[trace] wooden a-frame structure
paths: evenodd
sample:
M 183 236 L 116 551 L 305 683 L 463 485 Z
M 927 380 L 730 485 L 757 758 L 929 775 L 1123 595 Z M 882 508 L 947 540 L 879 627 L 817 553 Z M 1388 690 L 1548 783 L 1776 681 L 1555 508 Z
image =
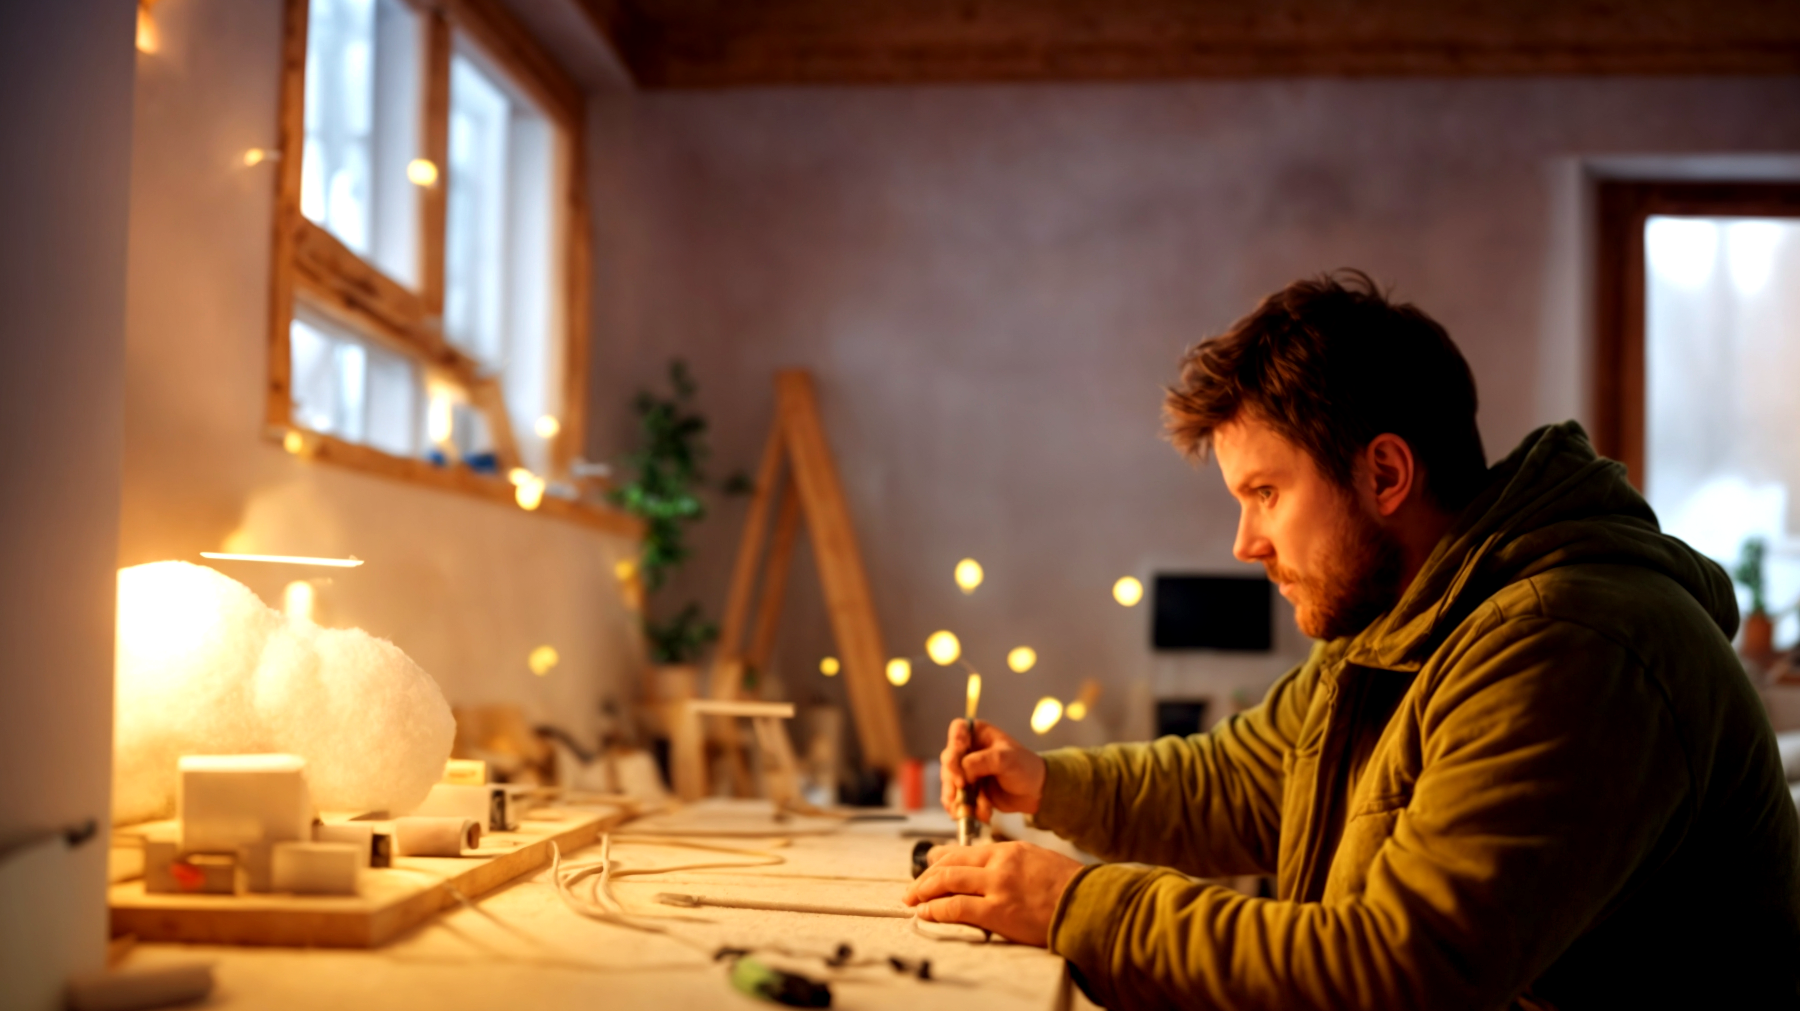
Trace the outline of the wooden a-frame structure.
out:
M 893 695 L 886 678 L 887 651 L 876 618 L 866 573 L 838 475 L 820 420 L 813 378 L 806 370 L 786 370 L 776 374 L 776 417 L 764 452 L 732 576 L 708 693 L 714 699 L 741 699 L 745 670 L 766 670 L 772 652 L 795 542 L 803 520 L 810 533 L 831 627 L 836 641 L 864 763 L 893 775 L 906 756 Z

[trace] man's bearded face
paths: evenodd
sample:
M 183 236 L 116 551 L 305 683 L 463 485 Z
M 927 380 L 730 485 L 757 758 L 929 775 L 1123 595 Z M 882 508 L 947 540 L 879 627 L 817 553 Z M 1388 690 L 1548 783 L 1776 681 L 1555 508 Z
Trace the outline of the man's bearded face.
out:
M 1331 639 L 1359 632 L 1398 601 L 1403 560 L 1400 544 L 1355 492 L 1333 483 L 1307 454 L 1255 416 L 1241 416 L 1216 430 L 1212 444 L 1228 487 L 1242 510 L 1233 554 L 1241 560 L 1262 563 L 1283 596 L 1295 606 L 1297 624 L 1310 638 Z

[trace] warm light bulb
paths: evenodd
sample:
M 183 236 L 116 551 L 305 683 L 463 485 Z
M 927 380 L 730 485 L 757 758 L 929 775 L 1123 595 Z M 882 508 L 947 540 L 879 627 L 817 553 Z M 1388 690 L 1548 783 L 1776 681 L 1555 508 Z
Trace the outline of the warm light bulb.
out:
M 249 148 L 242 154 L 242 161 L 245 167 L 253 167 L 267 161 L 274 161 L 280 158 L 279 152 L 261 148 Z
M 438 167 L 431 160 L 423 158 L 416 158 L 409 162 L 406 168 L 406 175 L 408 180 L 415 185 L 424 188 L 432 187 L 437 183 L 439 176 Z
M 622 581 L 629 580 L 635 577 L 637 573 L 637 561 L 633 558 L 626 558 L 615 562 L 614 569 L 615 577 Z
M 1088 710 L 1086 704 L 1078 699 L 1069 703 L 1065 710 L 1065 715 L 1069 720 L 1078 722 L 1085 718 Z
M 837 675 L 841 669 L 841 665 L 839 660 L 832 656 L 826 656 L 820 661 L 819 668 L 820 672 L 825 676 L 829 677 Z
M 536 510 L 542 503 L 546 488 L 546 483 L 534 477 L 529 480 L 519 483 L 515 489 L 515 500 L 520 507 L 528 511 Z
M 898 686 L 905 685 L 910 679 L 912 671 L 910 662 L 904 658 L 896 658 L 890 660 L 886 666 L 886 675 L 891 684 Z
M 1113 596 L 1118 603 L 1126 607 L 1132 607 L 1136 605 L 1142 600 L 1144 592 L 1142 583 L 1136 577 L 1126 576 L 1119 579 L 1113 586 Z
M 971 558 L 964 558 L 956 564 L 954 571 L 954 581 L 965 594 L 971 594 L 983 581 L 983 570 L 979 563 Z
M 516 487 L 521 486 L 535 479 L 531 471 L 523 467 L 513 467 L 508 473 L 508 481 Z
M 1030 646 L 1020 646 L 1011 650 L 1007 656 L 1007 662 L 1010 669 L 1017 673 L 1025 673 L 1035 665 L 1037 658 L 1035 651 Z
M 976 718 L 981 690 L 981 676 L 977 673 L 971 672 L 968 677 L 966 692 L 966 716 L 970 721 Z
M 538 418 L 534 424 L 534 430 L 539 438 L 547 440 L 555 438 L 560 433 L 560 422 L 556 417 L 546 414 Z
M 928 656 L 937 664 L 946 666 L 955 662 L 961 655 L 960 643 L 955 635 L 948 631 L 939 631 L 932 634 L 927 640 L 925 645 Z
M 528 666 L 534 674 L 540 677 L 546 676 L 560 661 L 559 652 L 551 645 L 540 645 L 531 651 L 527 658 Z
M 298 580 L 287 583 L 283 591 L 283 611 L 288 620 L 294 622 L 312 622 L 314 613 L 316 598 L 316 589 L 310 581 Z
M 429 398 L 427 419 L 428 437 L 433 444 L 442 445 L 448 443 L 453 436 L 454 405 L 451 397 L 435 391 Z
M 1038 701 L 1031 717 L 1030 724 L 1033 731 L 1040 735 L 1047 733 L 1062 717 L 1063 707 L 1060 701 L 1052 697 L 1044 697 Z
M 152 17 L 148 3 L 140 2 L 138 6 L 136 26 L 136 48 L 143 53 L 156 53 L 160 48 L 160 32 Z
M 298 455 L 304 451 L 306 445 L 304 436 L 298 431 L 290 430 L 283 436 L 283 447 L 289 454 Z

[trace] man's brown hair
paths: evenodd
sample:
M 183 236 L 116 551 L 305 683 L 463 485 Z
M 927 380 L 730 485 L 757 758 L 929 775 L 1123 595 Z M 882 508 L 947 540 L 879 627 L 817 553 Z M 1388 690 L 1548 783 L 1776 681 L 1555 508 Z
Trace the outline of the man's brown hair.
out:
M 1391 302 L 1362 271 L 1344 270 L 1295 282 L 1270 296 L 1225 333 L 1203 341 L 1185 353 L 1178 385 L 1166 391 L 1165 420 L 1168 437 L 1185 456 L 1204 460 L 1216 428 L 1247 410 L 1310 455 L 1326 476 L 1342 487 L 1351 487 L 1355 457 L 1377 436 L 1388 432 L 1405 440 L 1424 468 L 1427 491 L 1439 507 L 1455 512 L 1473 498 L 1485 481 L 1486 459 L 1476 422 L 1477 392 L 1465 358 L 1442 326 L 1411 304 Z

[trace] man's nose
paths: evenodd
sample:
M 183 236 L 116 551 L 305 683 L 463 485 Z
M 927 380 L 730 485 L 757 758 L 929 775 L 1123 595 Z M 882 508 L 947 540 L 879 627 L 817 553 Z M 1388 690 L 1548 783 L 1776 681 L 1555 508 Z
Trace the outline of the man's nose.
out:
M 1241 515 L 1239 524 L 1233 546 L 1233 554 L 1236 559 L 1243 562 L 1255 562 L 1271 555 L 1269 542 L 1256 527 L 1247 513 Z

